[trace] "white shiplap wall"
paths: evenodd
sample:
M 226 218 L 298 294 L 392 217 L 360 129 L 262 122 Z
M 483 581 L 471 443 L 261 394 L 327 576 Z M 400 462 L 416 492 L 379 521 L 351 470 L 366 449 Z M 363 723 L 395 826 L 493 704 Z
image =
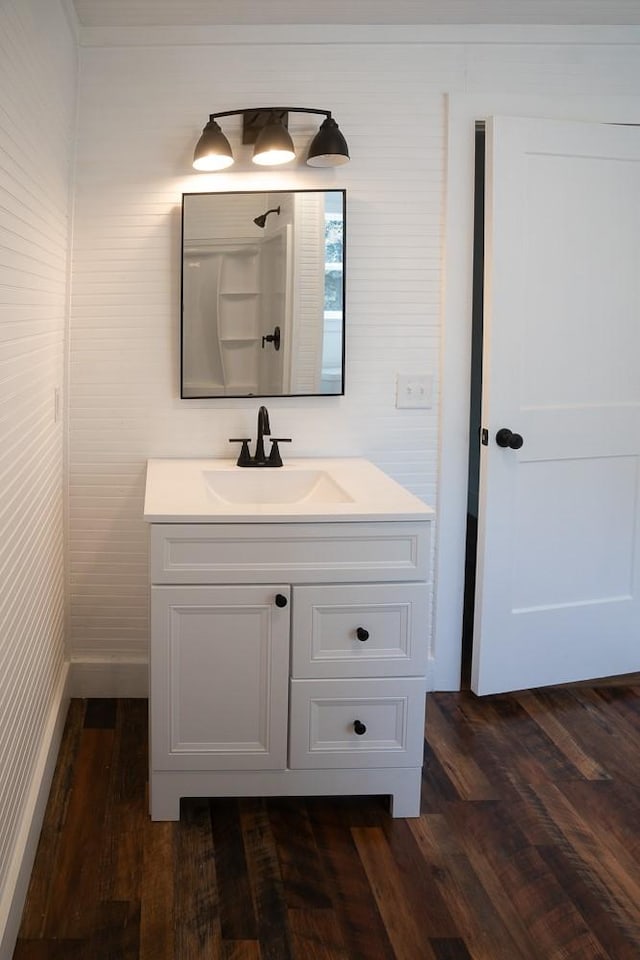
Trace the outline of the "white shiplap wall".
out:
M 64 618 L 62 397 L 67 293 L 71 167 L 75 118 L 76 42 L 59 0 L 4 0 L 0 7 L 0 622 L 0 956 L 3 950 L 3 929 L 12 922 L 11 913 L 27 829 L 44 742 L 52 717 L 60 709 L 65 669 Z M 54 390 L 60 390 L 59 419 L 55 420 Z
M 73 655 L 79 661 L 145 661 L 147 649 L 147 530 L 141 519 L 146 458 L 229 455 L 228 436 L 254 435 L 256 401 L 179 401 L 178 391 L 180 193 L 184 191 L 313 187 L 347 189 L 347 374 L 345 398 L 269 401 L 274 429 L 294 438 L 291 455 L 366 455 L 424 499 L 436 504 L 438 396 L 445 180 L 446 93 L 490 89 L 567 95 L 594 92 L 634 94 L 640 80 L 637 44 L 606 45 L 592 32 L 588 43 L 574 44 L 566 31 L 556 43 L 512 43 L 503 29 L 496 42 L 457 42 L 450 28 L 439 43 L 431 30 L 351 27 L 343 33 L 307 28 L 287 28 L 284 43 L 276 30 L 247 30 L 245 43 L 241 27 L 210 31 L 181 32 L 178 44 L 170 31 L 86 32 L 82 51 L 71 333 L 71 429 L 70 496 L 71 632 Z M 332 110 L 348 140 L 353 161 L 335 171 L 315 171 L 303 165 L 279 172 L 253 173 L 246 154 L 231 174 L 190 175 L 192 149 L 210 111 L 287 102 Z M 434 407 L 425 411 L 395 409 L 395 374 L 415 372 L 434 374 Z M 307 119 L 291 115 L 293 138 L 302 146 L 314 132 Z M 237 144 L 238 127 L 230 120 L 224 129 Z
M 435 495 L 435 412 L 394 410 L 395 373 L 437 368 L 439 281 L 444 130 L 440 84 L 452 55 L 445 49 L 426 61 L 422 49 L 376 51 L 358 47 L 232 45 L 216 47 L 87 48 L 82 51 L 71 333 L 71 387 L 70 542 L 73 656 L 79 660 L 147 657 L 147 528 L 141 519 L 146 457 L 230 456 L 229 436 L 254 435 L 257 401 L 179 401 L 178 382 L 180 195 L 183 190 L 342 187 L 347 189 L 348 247 L 347 397 L 342 398 L 268 401 L 275 431 L 294 438 L 289 455 L 364 455 L 372 458 L 429 500 Z M 192 175 L 190 165 L 194 144 L 210 111 L 257 103 L 291 103 L 331 109 L 348 138 L 353 162 L 338 171 L 315 171 L 304 165 L 288 170 L 253 174 L 246 159 L 238 174 Z M 306 116 L 290 115 L 293 138 L 303 146 L 318 126 Z M 393 105 L 377 157 L 367 149 L 385 103 Z M 235 139 L 239 127 L 232 121 L 224 129 Z

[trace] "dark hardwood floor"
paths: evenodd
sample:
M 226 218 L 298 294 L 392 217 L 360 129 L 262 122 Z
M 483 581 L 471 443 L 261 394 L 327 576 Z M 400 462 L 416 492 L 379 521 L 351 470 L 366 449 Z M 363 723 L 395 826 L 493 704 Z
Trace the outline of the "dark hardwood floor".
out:
M 281 960 L 634 960 L 640 959 L 640 687 L 578 687 L 477 699 L 469 693 L 429 695 L 421 819 L 392 821 L 383 798 L 184 800 L 181 823 L 152 823 L 146 814 L 146 701 L 72 701 L 14 960 Z

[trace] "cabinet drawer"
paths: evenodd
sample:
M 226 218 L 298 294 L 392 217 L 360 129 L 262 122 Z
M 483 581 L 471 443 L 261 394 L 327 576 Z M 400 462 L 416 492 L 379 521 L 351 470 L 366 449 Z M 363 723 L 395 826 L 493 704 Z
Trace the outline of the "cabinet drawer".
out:
M 292 677 L 299 678 L 418 676 L 426 673 L 429 624 L 428 605 L 429 596 L 427 584 L 414 583 L 398 584 L 359 584 L 295 587 L 293 592 L 292 647 Z
M 402 767 L 421 765 L 423 753 L 425 699 L 424 680 L 420 678 L 345 680 L 292 680 L 290 701 L 289 768 L 323 768 Z
M 309 583 L 345 581 L 404 581 L 428 579 L 430 523 L 426 521 L 398 522 L 223 524 L 153 524 L 151 528 L 151 583 L 253 583 L 266 582 Z

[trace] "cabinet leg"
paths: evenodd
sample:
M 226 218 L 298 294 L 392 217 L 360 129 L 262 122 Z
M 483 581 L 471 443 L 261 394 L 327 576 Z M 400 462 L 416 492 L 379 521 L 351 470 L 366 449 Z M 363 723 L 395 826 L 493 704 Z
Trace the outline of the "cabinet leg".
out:
M 179 821 L 180 817 L 180 795 L 175 796 L 173 790 L 169 790 L 165 787 L 153 787 L 150 783 L 150 816 L 153 821 Z
M 393 818 L 416 818 L 420 816 L 420 796 L 408 796 L 404 794 L 392 794 L 390 800 L 390 813 Z
M 410 779 L 410 782 L 406 782 L 400 785 L 390 796 L 390 813 L 393 818 L 416 818 L 420 816 L 421 800 L 421 771 L 419 768 Z

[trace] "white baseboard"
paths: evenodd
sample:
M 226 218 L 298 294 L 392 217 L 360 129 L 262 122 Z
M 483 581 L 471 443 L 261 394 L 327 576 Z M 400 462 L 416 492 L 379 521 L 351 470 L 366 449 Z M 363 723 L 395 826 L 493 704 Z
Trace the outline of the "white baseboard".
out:
M 69 665 L 65 664 L 53 699 L 36 762 L 30 787 L 23 810 L 12 857 L 0 902 L 0 960 L 10 960 L 13 955 L 48 798 L 64 728 L 69 702 Z
M 148 663 L 146 659 L 134 659 L 124 660 L 111 658 L 99 659 L 86 659 L 74 658 L 71 662 L 71 674 L 70 691 L 71 697 L 82 698 L 148 698 Z

